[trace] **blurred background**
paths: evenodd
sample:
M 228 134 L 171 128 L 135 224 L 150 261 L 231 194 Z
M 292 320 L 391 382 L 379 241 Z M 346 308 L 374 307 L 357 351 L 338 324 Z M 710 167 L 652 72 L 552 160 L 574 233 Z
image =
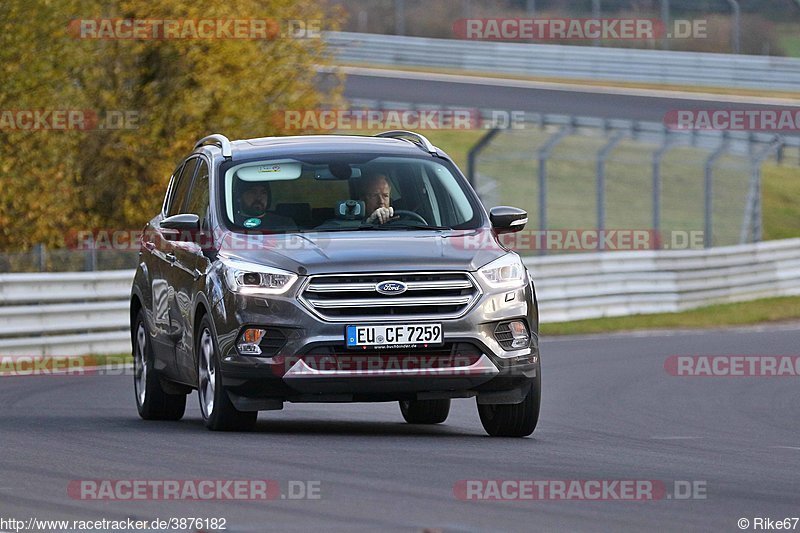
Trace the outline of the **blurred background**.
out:
M 646 228 L 658 231 L 704 231 L 704 247 L 800 236 L 799 181 L 800 150 L 795 132 L 706 131 L 674 132 L 664 125 L 663 115 L 673 109 L 790 105 L 797 98 L 800 66 L 800 5 L 792 0 L 430 0 L 239 0 L 215 6 L 172 0 L 155 4 L 139 0 L 89 1 L 5 0 L 0 17 L 0 223 L 0 272 L 121 269 L 135 265 L 135 250 L 103 249 L 75 250 L 75 234 L 81 231 L 138 230 L 158 210 L 172 168 L 200 137 L 215 131 L 234 138 L 335 131 L 313 127 L 289 128 L 274 113 L 289 110 L 354 109 L 470 109 L 485 118 L 470 130 L 438 129 L 423 132 L 460 164 L 487 205 L 514 204 L 530 211 L 530 229 L 585 228 Z M 515 18 L 652 18 L 671 26 L 676 20 L 703 20 L 704 34 L 687 38 L 550 40 L 542 42 L 500 38 L 487 42 L 460 39 L 455 27 L 460 19 Z M 297 22 L 319 30 L 312 34 L 259 39 L 140 39 L 82 38 L 74 32 L 80 20 L 97 19 L 266 19 Z M 25 127 L 13 122 L 20 110 L 48 111 L 79 110 L 98 116 L 98 123 L 85 129 Z M 478 86 L 435 76 L 456 75 L 495 76 L 500 82 Z M 518 113 L 518 124 L 502 126 L 493 117 L 498 110 L 505 117 Z M 508 79 L 556 86 L 508 86 Z

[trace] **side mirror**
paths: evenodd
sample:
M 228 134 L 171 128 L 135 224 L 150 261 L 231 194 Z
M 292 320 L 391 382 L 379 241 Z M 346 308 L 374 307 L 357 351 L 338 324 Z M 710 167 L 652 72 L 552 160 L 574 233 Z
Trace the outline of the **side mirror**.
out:
M 527 212 L 518 208 L 506 206 L 495 206 L 490 211 L 490 220 L 495 232 L 499 234 L 517 232 L 524 228 L 528 220 Z
M 160 226 L 162 229 L 169 230 L 165 235 L 168 240 L 181 241 L 194 241 L 200 229 L 200 220 L 197 214 L 178 214 L 166 218 L 161 221 Z
M 161 228 L 180 231 L 199 231 L 200 227 L 200 223 L 199 216 L 195 214 L 177 214 L 163 219 L 160 224 Z

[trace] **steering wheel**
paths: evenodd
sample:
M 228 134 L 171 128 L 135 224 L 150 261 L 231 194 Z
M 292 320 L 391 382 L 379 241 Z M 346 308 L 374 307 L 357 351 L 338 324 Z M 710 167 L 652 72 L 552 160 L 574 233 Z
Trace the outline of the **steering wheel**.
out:
M 423 217 L 417 213 L 412 211 L 399 209 L 394 211 L 394 216 L 402 218 L 407 218 L 415 220 L 420 222 L 426 225 L 426 226 L 430 224 L 426 221 Z

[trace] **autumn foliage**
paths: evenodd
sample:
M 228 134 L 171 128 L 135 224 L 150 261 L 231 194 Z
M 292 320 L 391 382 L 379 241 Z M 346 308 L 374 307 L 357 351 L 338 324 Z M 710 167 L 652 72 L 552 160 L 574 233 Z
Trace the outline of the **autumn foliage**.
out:
M 235 138 L 282 135 L 281 124 L 273 120 L 275 110 L 313 108 L 337 102 L 337 89 L 321 94 L 315 80 L 319 68 L 331 61 L 320 38 L 229 39 L 89 39 L 76 37 L 76 20 L 107 18 L 161 20 L 211 19 L 268 20 L 280 26 L 286 21 L 309 21 L 309 25 L 320 24 L 322 30 L 337 29 L 337 14 L 317 0 L 231 0 L 224 2 L 114 0 L 105 2 L 81 0 L 4 0 L 0 12 L 0 250 L 24 250 L 39 242 L 51 247 L 64 246 L 64 237 L 77 228 L 140 228 L 159 208 L 168 178 L 179 159 L 188 154 L 196 140 L 214 131 Z M 78 110 L 84 119 L 83 127 L 49 129 L 43 119 L 32 129 L 26 111 L 69 111 L 73 117 Z

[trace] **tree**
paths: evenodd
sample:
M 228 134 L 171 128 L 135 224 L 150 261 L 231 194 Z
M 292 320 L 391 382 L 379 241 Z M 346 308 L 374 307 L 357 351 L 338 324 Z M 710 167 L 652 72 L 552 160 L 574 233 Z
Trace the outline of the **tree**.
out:
M 325 5 L 313 0 L 235 0 L 221 4 L 171 0 L 155 3 L 142 0 L 117 0 L 107 3 L 84 0 L 53 2 L 45 0 L 6 0 L 0 20 L 0 59 L 4 75 L 0 79 L 0 109 L 86 109 L 102 120 L 127 114 L 130 120 L 120 128 L 91 129 L 84 131 L 0 131 L 0 250 L 25 248 L 39 241 L 58 247 L 74 229 L 104 228 L 139 229 L 159 208 L 168 179 L 176 163 L 191 150 L 195 140 L 211 132 L 221 132 L 232 138 L 278 135 L 285 132 L 272 119 L 276 110 L 313 108 L 338 101 L 338 89 L 324 95 L 316 87 L 317 68 L 330 62 L 322 38 L 117 40 L 76 38 L 70 19 L 108 19 L 173 20 L 270 19 L 283 31 L 287 20 L 320 21 L 323 29 L 336 29 L 337 21 Z

